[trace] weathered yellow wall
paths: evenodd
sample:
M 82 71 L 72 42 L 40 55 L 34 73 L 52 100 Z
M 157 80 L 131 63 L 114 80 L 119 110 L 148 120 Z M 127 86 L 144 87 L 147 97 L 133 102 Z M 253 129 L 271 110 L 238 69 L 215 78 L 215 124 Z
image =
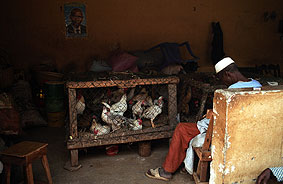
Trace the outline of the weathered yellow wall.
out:
M 283 85 L 276 88 L 262 91 L 218 90 L 215 92 L 214 105 L 214 112 L 218 114 L 215 118 L 212 143 L 212 155 L 213 159 L 211 167 L 211 178 L 210 183 L 220 183 L 229 184 L 234 183 L 253 184 L 258 176 L 265 168 L 283 165 L 283 154 L 282 150 L 283 142 Z
M 137 0 L 85 0 L 86 6 L 87 29 L 89 36 L 85 39 L 66 39 L 63 11 L 63 4 L 71 1 L 59 0 L 40 1 L 36 0 L 15 1 L 3 1 L 0 16 L 0 23 L 2 28 L 0 32 L 0 46 L 8 50 L 13 55 L 12 59 L 15 64 L 21 67 L 40 62 L 43 57 L 48 57 L 56 61 L 59 69 L 72 61 L 83 69 L 85 61 L 95 55 L 107 56 L 112 46 L 119 42 L 124 50 L 146 49 L 161 42 L 181 42 L 187 40 L 191 43 L 194 53 L 201 58 L 199 62 L 202 70 L 211 69 L 210 53 L 212 36 L 211 21 L 220 21 L 224 35 L 224 41 L 225 53 L 233 57 L 240 66 L 252 66 L 256 64 L 273 63 L 282 63 L 283 57 L 282 47 L 283 43 L 279 41 L 278 26 L 279 19 L 283 19 L 283 1 L 279 0 L 271 1 L 267 0 L 251 1 L 241 0 L 235 1 L 217 0 L 213 1 L 209 0 Z M 262 15 L 266 12 L 276 11 L 277 15 L 277 20 L 264 22 Z

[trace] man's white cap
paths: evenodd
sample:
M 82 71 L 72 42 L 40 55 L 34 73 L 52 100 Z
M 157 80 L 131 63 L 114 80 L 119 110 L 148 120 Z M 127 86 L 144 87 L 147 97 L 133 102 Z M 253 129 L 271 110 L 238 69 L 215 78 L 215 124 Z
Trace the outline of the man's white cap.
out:
M 235 63 L 230 57 L 226 57 L 221 60 L 215 65 L 215 69 L 216 73 L 218 73 L 229 65 L 233 63 Z

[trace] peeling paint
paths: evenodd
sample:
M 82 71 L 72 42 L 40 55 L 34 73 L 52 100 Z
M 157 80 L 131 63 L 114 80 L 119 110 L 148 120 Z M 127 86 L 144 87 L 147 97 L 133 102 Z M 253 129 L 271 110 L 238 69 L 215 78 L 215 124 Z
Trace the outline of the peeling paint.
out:
M 213 158 L 215 151 L 215 145 L 211 145 L 211 154 L 212 158 Z
M 213 113 L 217 116 L 219 116 L 218 112 L 214 109 L 216 108 L 213 108 Z M 214 115 L 214 122 L 216 118 Z
M 224 166 L 221 162 L 218 166 L 218 171 L 223 174 L 224 172 Z
M 227 150 L 229 147 L 230 149 L 231 142 L 229 142 L 229 139 L 232 137 L 227 134 L 226 145 Z
M 231 173 L 235 171 L 235 166 L 233 164 L 231 167 Z
M 283 125 L 279 123 L 282 118 L 282 94 L 283 87 L 282 90 L 264 91 L 236 91 L 222 90 L 223 93 L 218 93 L 214 96 L 218 98 L 214 102 L 214 111 L 218 111 L 219 115 L 215 115 L 216 119 L 214 123 L 216 128 L 213 131 L 214 140 L 213 142 L 214 146 L 213 149 L 214 153 L 212 166 L 214 170 L 210 173 L 214 175 L 210 182 L 211 183 L 231 183 L 229 184 L 251 183 L 256 174 L 253 173 L 258 173 L 262 168 L 258 169 L 258 165 L 267 163 L 274 164 L 276 159 L 277 163 L 283 160 L 283 147 L 282 141 L 276 140 L 278 135 L 280 140 L 281 135 L 280 132 L 281 129 L 276 127 Z M 265 158 L 256 149 L 260 145 L 264 145 L 265 141 L 261 142 L 255 141 L 254 143 L 250 140 L 245 141 L 249 136 L 250 133 L 255 140 L 266 140 L 264 135 L 257 133 L 260 131 L 250 132 L 250 127 L 264 132 L 268 132 L 263 126 L 257 129 L 257 122 L 261 121 L 268 124 L 269 120 L 278 126 L 269 125 L 269 127 L 275 130 L 277 137 L 270 137 L 266 143 L 276 142 L 279 148 L 270 153 L 275 159 Z M 224 100 L 220 101 L 220 96 Z M 239 120 L 241 125 L 237 124 Z M 219 104 L 215 104 L 218 100 Z M 233 110 L 229 109 L 233 106 Z M 264 150 L 269 153 L 271 151 Z M 246 169 L 248 165 L 250 169 Z M 263 116 L 261 115 L 266 115 L 269 117 Z M 247 124 L 249 121 L 252 123 Z
M 256 94 L 261 94 L 263 95 L 267 93 L 277 93 L 283 91 L 281 90 L 270 90 L 272 89 L 257 91 L 241 91 L 238 89 L 219 89 L 214 92 L 219 93 L 220 93 L 225 96 L 225 98 L 229 100 L 232 96 L 240 94 L 239 95 Z
M 226 168 L 224 171 L 224 175 L 226 175 L 230 173 L 229 168 Z
M 209 184 L 215 184 L 215 181 L 216 175 L 213 167 L 210 167 L 210 173 Z M 211 164 L 212 166 L 213 162 L 212 160 Z

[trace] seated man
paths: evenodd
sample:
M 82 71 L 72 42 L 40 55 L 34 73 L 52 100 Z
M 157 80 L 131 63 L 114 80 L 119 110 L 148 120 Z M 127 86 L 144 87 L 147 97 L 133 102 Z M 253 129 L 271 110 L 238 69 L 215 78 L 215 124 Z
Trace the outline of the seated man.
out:
M 172 178 L 172 174 L 176 171 L 183 161 L 186 155 L 186 149 L 188 148 L 188 144 L 190 140 L 200 133 L 196 123 L 179 123 L 176 127 L 171 141 L 168 153 L 162 167 L 159 167 L 155 169 L 151 169 L 146 172 L 146 176 L 156 179 L 164 180 L 166 181 Z M 226 57 L 219 61 L 215 66 L 216 73 L 219 78 L 225 85 L 230 86 L 227 88 L 260 88 L 261 84 L 257 81 L 252 79 L 247 78 L 240 73 L 234 61 L 230 57 Z
M 271 168 L 268 168 L 263 171 L 258 177 L 256 183 L 257 184 L 267 184 L 268 181 L 272 178 L 276 177 L 277 181 L 279 182 L 283 182 L 283 167 L 275 167 Z

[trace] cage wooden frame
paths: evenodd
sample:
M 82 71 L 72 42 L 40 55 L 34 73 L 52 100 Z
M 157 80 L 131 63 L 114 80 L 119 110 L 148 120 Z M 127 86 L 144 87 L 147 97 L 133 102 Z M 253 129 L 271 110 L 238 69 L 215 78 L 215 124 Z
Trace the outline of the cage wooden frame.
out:
M 179 82 L 179 78 L 174 76 L 167 76 L 169 77 L 145 78 L 141 78 L 121 80 L 111 80 L 83 81 L 70 81 L 66 83 L 66 88 L 68 89 L 69 107 L 69 137 L 67 141 L 67 149 L 69 149 L 71 154 L 71 166 L 75 167 L 79 165 L 78 160 L 78 149 L 89 147 L 99 146 L 113 144 L 118 144 L 132 142 L 145 141 L 157 139 L 168 138 L 172 136 L 177 123 L 176 117 L 177 115 L 177 85 Z M 123 88 L 134 87 L 138 85 L 157 85 L 159 84 L 166 84 L 168 88 L 168 114 L 169 124 L 161 127 L 153 128 L 149 128 L 135 131 L 119 132 L 112 132 L 114 133 L 98 136 L 96 136 L 90 133 L 86 132 L 78 132 L 77 123 L 77 115 L 74 110 L 76 102 L 76 89 L 81 88 L 89 88 L 112 87 L 116 87 Z

